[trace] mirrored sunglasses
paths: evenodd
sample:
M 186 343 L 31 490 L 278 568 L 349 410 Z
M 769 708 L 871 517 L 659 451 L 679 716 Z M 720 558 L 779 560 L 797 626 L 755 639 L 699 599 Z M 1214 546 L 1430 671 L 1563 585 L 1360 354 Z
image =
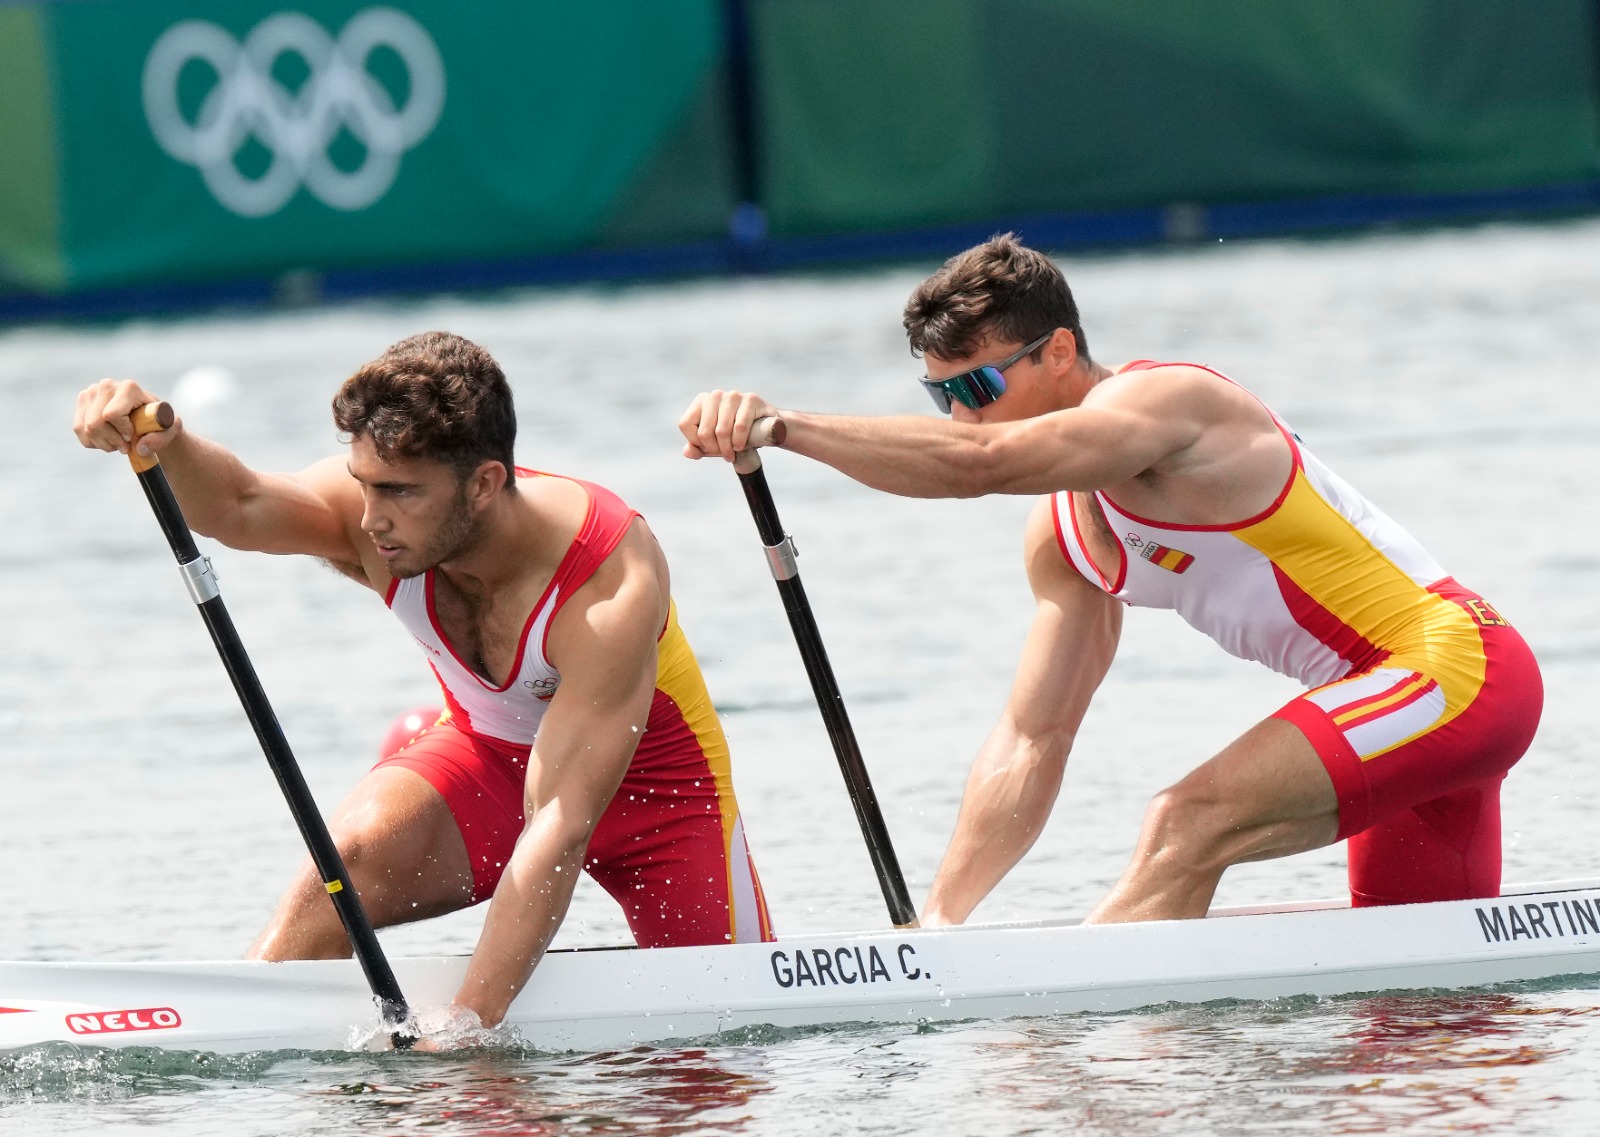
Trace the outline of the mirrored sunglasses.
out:
M 919 380 L 941 412 L 947 415 L 951 413 L 953 401 L 958 401 L 970 409 L 976 410 L 995 402 L 1007 388 L 1003 373 L 1022 358 L 1049 340 L 1054 333 L 1053 329 L 996 364 L 983 365 L 940 380 L 932 380 L 924 377 Z

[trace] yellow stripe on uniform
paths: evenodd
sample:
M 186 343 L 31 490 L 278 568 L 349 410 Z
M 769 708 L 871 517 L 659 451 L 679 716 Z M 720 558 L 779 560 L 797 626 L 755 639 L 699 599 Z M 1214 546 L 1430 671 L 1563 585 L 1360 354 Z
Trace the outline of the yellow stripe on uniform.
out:
M 1303 469 L 1296 469 L 1292 485 L 1279 508 L 1264 520 L 1233 531 L 1240 540 L 1263 554 L 1311 598 L 1391 658 L 1385 664 L 1417 671 L 1438 681 L 1447 703 L 1438 725 L 1448 722 L 1470 705 L 1483 685 L 1486 668 L 1480 633 L 1461 606 L 1435 594 L 1411 578 L 1317 492 Z
M 671 698 L 698 743 L 715 783 L 722 829 L 724 863 L 727 868 L 728 907 L 730 934 L 736 938 L 738 909 L 734 888 L 735 876 L 732 843 L 738 816 L 738 807 L 732 782 L 730 750 L 695 656 L 678 623 L 676 605 L 674 600 L 670 605 L 667 626 L 658 643 L 657 688 Z
M 1365 704 L 1335 716 L 1332 721 L 1340 726 L 1355 720 L 1372 716 L 1376 713 L 1405 699 L 1433 681 L 1426 676 L 1416 676 L 1401 687 L 1380 700 Z

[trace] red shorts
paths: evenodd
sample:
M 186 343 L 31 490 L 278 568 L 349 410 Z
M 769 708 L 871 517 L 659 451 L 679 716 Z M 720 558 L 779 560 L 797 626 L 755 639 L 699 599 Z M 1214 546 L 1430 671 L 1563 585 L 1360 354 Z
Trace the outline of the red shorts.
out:
M 621 785 L 592 833 L 584 868 L 622 907 L 637 943 L 643 947 L 753 942 L 773 939 L 765 902 L 728 779 L 715 777 L 704 753 L 680 737 L 672 745 L 640 746 Z M 374 767 L 397 766 L 417 772 L 444 797 L 464 840 L 473 870 L 472 903 L 490 898 L 524 826 L 524 789 L 530 749 L 468 734 L 446 719 L 428 728 Z
M 1332 780 L 1339 802 L 1339 838 L 1347 838 L 1352 903 L 1364 905 L 1497 896 L 1500 888 L 1501 850 L 1499 795 L 1501 780 L 1530 746 L 1542 711 L 1543 687 L 1537 664 L 1522 637 L 1480 598 L 1447 579 L 1431 589 L 1467 614 L 1464 621 L 1453 610 L 1446 635 L 1436 636 L 1414 650 L 1395 652 L 1373 667 L 1295 698 L 1273 716 L 1294 724 L 1310 739 Z

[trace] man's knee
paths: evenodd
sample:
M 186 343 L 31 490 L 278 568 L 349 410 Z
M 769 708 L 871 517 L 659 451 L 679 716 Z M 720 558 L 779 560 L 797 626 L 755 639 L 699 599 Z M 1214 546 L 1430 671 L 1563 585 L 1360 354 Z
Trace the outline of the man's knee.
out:
M 1246 815 L 1244 804 L 1221 793 L 1213 781 L 1198 771 L 1157 794 L 1148 805 L 1143 828 L 1146 857 L 1155 857 L 1173 870 L 1215 873 L 1261 854 L 1263 842 L 1270 842 L 1271 828 Z
M 384 782 L 374 785 L 370 779 L 342 804 L 329 830 L 351 881 L 356 885 L 375 920 L 385 897 L 392 893 L 432 902 L 432 894 L 444 887 L 443 878 L 463 877 L 464 886 L 470 888 L 470 861 L 453 819 L 436 792 L 409 771 L 386 771 Z
M 1144 869 L 1164 872 L 1202 867 L 1203 854 L 1212 844 L 1209 821 L 1212 812 L 1204 798 L 1180 782 L 1157 793 L 1148 804 L 1144 816 L 1139 849 Z
M 408 910 L 422 908 L 430 912 L 436 905 L 436 883 L 428 871 L 430 858 L 425 854 L 415 861 L 404 847 L 398 848 L 379 818 L 371 818 L 341 825 L 331 833 L 349 880 L 373 924 L 381 926 L 406 919 Z M 470 889 L 470 878 L 463 885 Z
M 369 867 L 375 858 L 374 854 L 379 842 L 375 827 L 366 822 L 359 824 L 342 823 L 330 833 L 347 871 L 352 872 Z

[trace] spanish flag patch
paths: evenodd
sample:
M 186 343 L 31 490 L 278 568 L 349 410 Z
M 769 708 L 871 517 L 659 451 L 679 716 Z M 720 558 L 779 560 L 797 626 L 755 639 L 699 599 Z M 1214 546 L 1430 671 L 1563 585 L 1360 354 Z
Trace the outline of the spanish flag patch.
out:
M 1179 574 L 1184 573 L 1194 561 L 1194 557 L 1190 554 L 1155 543 L 1151 542 L 1145 544 L 1140 552 L 1140 556 L 1161 568 Z

